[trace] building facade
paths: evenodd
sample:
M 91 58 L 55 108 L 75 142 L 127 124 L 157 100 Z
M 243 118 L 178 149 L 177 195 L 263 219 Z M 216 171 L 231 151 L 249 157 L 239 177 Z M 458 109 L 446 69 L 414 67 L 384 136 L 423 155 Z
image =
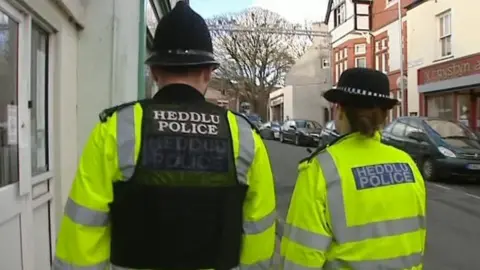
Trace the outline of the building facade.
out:
M 330 39 L 327 29 L 327 25 L 320 23 L 316 23 L 312 26 L 314 31 L 323 32 L 325 35 L 314 37 L 311 47 L 297 60 L 288 73 L 285 80 L 286 87 L 271 92 L 269 96 L 269 115 L 270 121 L 284 121 L 287 117 L 290 119 L 305 119 L 314 120 L 324 124 L 330 117 L 329 103 L 322 97 L 322 93 L 331 87 L 330 50 Z
M 391 111 L 389 118 L 392 119 L 401 115 L 406 115 L 408 111 L 418 110 L 418 94 L 407 98 L 409 92 L 406 87 L 407 61 L 407 45 L 405 44 L 407 31 L 407 15 L 405 7 L 409 5 L 414 0 L 329 0 L 325 21 L 328 25 L 332 40 L 332 78 L 334 86 L 338 81 L 339 77 L 344 70 L 354 67 L 363 67 L 374 68 L 383 72 L 388 75 L 390 81 L 391 95 L 403 102 Z M 401 1 L 402 20 L 399 19 L 398 1 Z M 403 80 L 400 76 L 402 64 L 404 73 Z M 404 92 L 400 91 L 402 81 L 404 85 Z
M 456 1 L 452 0 L 432 1 L 426 1 L 420 0 L 407 7 L 408 21 L 408 48 L 409 54 L 408 87 L 411 91 L 420 92 L 420 114 L 428 116 L 459 120 L 476 130 L 480 132 L 480 48 L 476 42 L 480 42 L 480 37 L 464 27 L 476 17 L 476 7 L 480 6 L 479 2 L 474 0 Z
M 158 0 L 124 1 L 110 0 L 94 1 L 62 0 L 0 0 L 0 84 L 2 88 L 0 95 L 0 248 L 0 269 L 19 270 L 50 270 L 58 225 L 77 167 L 78 160 L 90 132 L 98 120 L 98 112 L 117 104 L 142 98 L 148 93 L 144 61 L 153 28 L 146 26 L 147 14 L 153 14 L 154 22 L 169 11 L 176 1 Z

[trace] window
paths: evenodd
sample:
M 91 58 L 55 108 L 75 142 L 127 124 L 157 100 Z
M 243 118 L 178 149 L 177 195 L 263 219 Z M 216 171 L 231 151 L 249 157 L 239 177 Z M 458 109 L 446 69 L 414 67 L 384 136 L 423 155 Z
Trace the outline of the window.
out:
M 338 61 L 339 59 L 339 52 L 336 52 L 335 55 L 335 61 Z
M 324 58 L 323 60 L 322 58 L 322 68 L 329 68 L 330 66 L 329 60 Z
M 341 74 L 340 68 L 340 64 L 336 64 L 336 74 L 337 82 Z
M 397 121 L 392 128 L 391 133 L 392 135 L 402 137 L 404 136 L 405 128 L 406 130 L 406 125 L 404 123 Z
M 451 30 L 451 13 L 452 12 L 448 11 L 438 16 L 439 22 L 439 36 L 441 53 L 441 57 L 443 57 L 448 56 L 452 54 L 451 45 L 451 39 L 452 35 Z
M 355 63 L 356 67 L 360 67 L 364 68 L 367 67 L 366 60 L 366 58 L 364 57 L 357 57 L 359 58 L 355 58 Z
M 343 63 L 343 70 L 346 71 L 344 70 L 348 69 L 348 62 L 346 59 Z
M 376 50 L 375 48 L 376 52 L 378 52 L 382 49 L 381 44 L 381 42 L 380 41 L 376 41 L 375 46 Z
M 334 27 L 336 27 L 340 25 L 344 22 L 345 22 L 346 16 L 346 12 L 345 3 L 343 3 L 334 9 Z
M 355 47 L 355 55 L 359 55 L 366 54 L 366 44 L 356 44 Z
M 436 117 L 444 119 L 452 119 L 454 115 L 453 114 L 453 99 L 453 94 L 448 94 L 446 95 L 427 96 L 426 98 L 427 102 L 427 116 L 434 117 Z
M 384 53 L 380 56 L 382 56 L 382 67 L 381 71 L 386 74 L 387 72 L 388 74 L 387 65 L 387 53 Z
M 348 47 L 344 48 L 344 57 L 347 58 L 348 56 L 348 48 L 346 48 Z
M 49 64 L 48 55 L 48 34 L 35 24 L 32 25 L 31 68 L 31 108 L 30 112 L 31 122 L 31 156 L 32 174 L 35 175 L 48 171 L 49 167 L 48 160 L 48 117 L 48 101 L 47 97 L 48 89 L 48 68 Z
M 380 70 L 380 67 L 381 55 L 379 54 L 376 55 L 375 68 L 376 70 Z
M 0 84 L 3 88 L 0 92 L 0 187 L 19 181 L 19 164 L 18 131 L 17 124 L 18 114 L 17 110 L 18 102 L 17 94 L 18 56 L 18 37 L 19 25 L 4 13 L 0 11 L 0 35 L 1 39 L 0 48 Z
M 383 50 L 387 49 L 388 45 L 387 43 L 387 39 L 386 38 L 382 40 L 382 44 L 381 49 Z
M 343 59 L 343 50 L 340 50 L 339 53 L 339 60 L 342 59 Z

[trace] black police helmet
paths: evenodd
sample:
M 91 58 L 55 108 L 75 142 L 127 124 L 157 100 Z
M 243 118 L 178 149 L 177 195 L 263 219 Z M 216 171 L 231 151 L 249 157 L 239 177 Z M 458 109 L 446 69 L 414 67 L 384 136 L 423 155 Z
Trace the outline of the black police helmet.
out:
M 216 68 L 220 64 L 214 59 L 212 40 L 208 27 L 205 21 L 199 14 L 192 10 L 188 4 L 183 1 L 179 1 L 173 10 L 167 14 L 160 20 L 155 32 L 153 48 L 153 53 L 146 59 L 146 64 L 152 66 L 169 67 L 206 66 L 210 65 Z

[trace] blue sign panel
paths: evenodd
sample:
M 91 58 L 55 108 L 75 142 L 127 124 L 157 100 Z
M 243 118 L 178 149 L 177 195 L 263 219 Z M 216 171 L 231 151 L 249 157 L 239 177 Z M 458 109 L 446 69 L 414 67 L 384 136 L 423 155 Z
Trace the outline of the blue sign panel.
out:
M 379 164 L 360 167 L 352 168 L 357 190 L 361 190 L 365 189 L 381 187 L 393 185 L 409 183 L 414 183 L 415 181 L 414 175 L 412 170 L 410 166 L 406 163 L 387 163 L 383 164 Z

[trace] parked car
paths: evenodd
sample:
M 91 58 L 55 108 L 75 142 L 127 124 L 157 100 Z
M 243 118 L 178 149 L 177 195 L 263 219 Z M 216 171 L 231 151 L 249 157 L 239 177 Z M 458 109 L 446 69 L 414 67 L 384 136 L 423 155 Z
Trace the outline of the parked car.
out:
M 297 119 L 287 120 L 283 125 L 280 132 L 280 142 L 292 142 L 296 145 L 303 145 L 314 146 L 318 145 L 320 139 L 320 135 L 322 127 L 319 123 L 311 120 Z
M 263 139 L 274 140 L 275 140 L 279 139 L 280 129 L 281 126 L 280 126 L 279 122 L 275 121 L 270 121 L 272 122 L 268 122 L 261 125 L 259 129 L 260 130 L 260 134 Z
M 402 117 L 395 120 L 386 127 L 382 134 L 382 142 L 400 149 L 410 154 L 417 164 L 425 179 L 429 181 L 453 179 L 458 180 L 480 180 L 480 144 L 479 139 L 474 132 L 460 122 L 426 117 Z
M 256 114 L 244 114 L 249 121 L 257 126 L 257 128 L 260 128 L 263 123 L 262 124 L 262 120 L 260 116 Z
M 327 122 L 321 132 L 320 137 L 320 143 L 321 145 L 325 145 L 330 143 L 340 136 L 335 126 L 335 121 L 332 120 L 332 121 Z

